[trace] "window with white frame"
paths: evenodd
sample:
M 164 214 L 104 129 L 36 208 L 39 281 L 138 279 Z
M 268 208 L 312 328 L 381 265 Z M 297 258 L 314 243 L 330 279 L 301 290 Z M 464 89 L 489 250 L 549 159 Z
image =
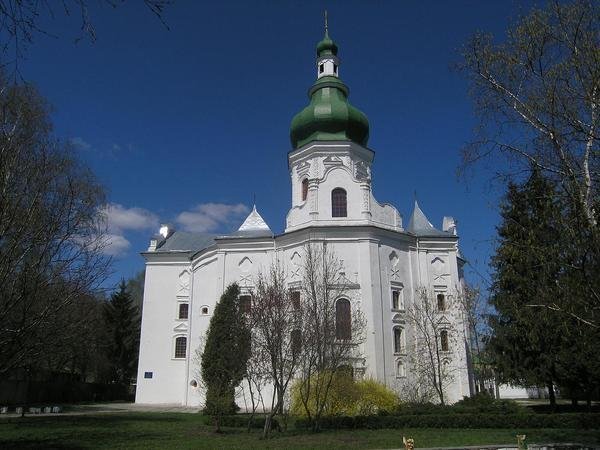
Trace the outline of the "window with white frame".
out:
M 183 320 L 187 320 L 189 316 L 189 303 L 185 302 L 180 302 L 178 305 L 178 319 Z
M 174 358 L 181 359 L 186 358 L 187 348 L 187 337 L 183 336 L 179 336 L 175 338 Z
M 405 361 L 399 360 L 396 363 L 396 375 L 398 378 L 402 378 L 406 377 L 406 368 L 404 362 Z
M 239 298 L 239 309 L 242 314 L 248 314 L 251 312 L 252 302 L 252 297 L 249 295 L 240 295 Z
M 440 333 L 440 342 L 441 350 L 444 351 L 449 351 L 449 342 L 448 331 L 443 329 Z
M 294 290 L 290 291 L 290 299 L 292 303 L 293 307 L 295 311 L 299 311 L 301 306 L 301 296 L 300 291 L 299 291 Z
M 302 181 L 301 186 L 301 199 L 302 201 L 306 201 L 308 193 L 309 183 L 308 178 L 304 178 Z
M 404 347 L 403 343 L 404 337 L 404 332 L 403 328 L 399 326 L 395 326 L 393 329 L 393 343 L 394 353 L 402 353 Z
M 335 324 L 336 338 L 340 340 L 351 340 L 352 336 L 352 332 L 351 328 L 352 324 L 351 315 L 351 309 L 350 300 L 343 298 L 341 298 L 336 301 L 335 308 Z
M 436 296 L 437 304 L 437 310 L 442 312 L 446 310 L 447 305 L 446 304 L 446 296 L 444 292 L 438 292 Z
M 393 286 L 391 292 L 392 302 L 391 306 L 393 310 L 404 310 L 404 299 L 402 286 Z

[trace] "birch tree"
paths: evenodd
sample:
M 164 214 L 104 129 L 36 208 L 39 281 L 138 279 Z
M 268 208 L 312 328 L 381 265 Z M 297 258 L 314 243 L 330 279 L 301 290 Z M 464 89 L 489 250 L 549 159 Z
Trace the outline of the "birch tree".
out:
M 464 151 L 465 167 L 491 158 L 494 175 L 511 178 L 520 178 L 534 167 L 556 183 L 566 211 L 562 231 L 574 245 L 579 246 L 579 255 L 570 264 L 572 269 L 577 271 L 586 290 L 582 298 L 570 308 L 548 305 L 542 306 L 564 312 L 591 326 L 599 326 L 600 291 L 597 274 L 600 251 L 599 209 L 600 153 L 600 51 L 600 3 L 580 0 L 571 3 L 551 2 L 545 9 L 534 9 L 509 29 L 504 42 L 495 42 L 490 34 L 477 33 L 465 44 L 461 68 L 469 79 L 476 110 L 481 119 L 476 138 Z
M 411 356 L 411 363 L 418 385 L 412 388 L 418 390 L 420 398 L 434 397 L 443 405 L 447 403 L 446 391 L 448 387 L 455 379 L 455 372 L 460 369 L 455 354 L 456 346 L 461 345 L 463 336 L 455 324 L 455 319 L 461 304 L 446 294 L 431 292 L 426 287 L 421 287 L 416 290 L 415 300 L 407 309 L 407 321 L 414 329 L 414 351 L 410 352 Z M 451 319 L 452 314 L 455 318 Z

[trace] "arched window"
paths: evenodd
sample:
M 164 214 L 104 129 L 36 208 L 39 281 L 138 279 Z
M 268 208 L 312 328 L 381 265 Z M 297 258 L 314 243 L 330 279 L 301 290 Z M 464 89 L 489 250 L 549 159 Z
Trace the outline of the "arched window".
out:
M 202 306 L 201 309 L 201 315 L 207 315 L 209 314 L 209 310 L 208 306 Z
M 393 332 L 394 353 L 401 353 L 402 351 L 402 337 L 403 339 L 402 332 L 403 332 L 402 328 L 397 326 L 398 327 L 394 327 Z
M 308 185 L 309 183 L 307 178 L 304 178 L 302 181 L 302 201 L 306 201 L 308 192 Z
M 447 330 L 443 330 L 440 332 L 441 350 L 444 351 L 449 351 L 448 331 Z
M 336 303 L 336 338 L 342 340 L 351 340 L 351 313 L 350 304 L 349 300 L 345 299 L 339 299 Z
M 437 296 L 437 307 L 439 311 L 445 311 L 446 307 L 445 296 L 443 293 L 438 293 Z
M 346 191 L 341 188 L 337 188 L 332 191 L 331 197 L 332 201 L 332 217 L 347 217 L 347 198 Z
M 182 336 L 175 338 L 175 345 L 174 358 L 185 358 L 186 356 L 187 342 L 187 338 L 183 336 Z
M 397 362 L 396 371 L 396 376 L 399 377 L 405 377 L 406 375 L 406 369 L 403 361 L 402 360 L 398 360 Z

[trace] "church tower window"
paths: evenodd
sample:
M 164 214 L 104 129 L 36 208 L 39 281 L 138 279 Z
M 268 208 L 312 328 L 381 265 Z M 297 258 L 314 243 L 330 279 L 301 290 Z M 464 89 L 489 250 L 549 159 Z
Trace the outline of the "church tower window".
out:
M 349 300 L 345 299 L 339 299 L 336 303 L 336 338 L 340 340 L 351 340 L 351 309 Z
M 308 180 L 306 177 L 302 182 L 302 201 L 306 201 L 308 192 Z
M 337 188 L 332 191 L 331 197 L 332 199 L 332 217 L 347 217 L 347 195 L 345 190 L 341 188 Z

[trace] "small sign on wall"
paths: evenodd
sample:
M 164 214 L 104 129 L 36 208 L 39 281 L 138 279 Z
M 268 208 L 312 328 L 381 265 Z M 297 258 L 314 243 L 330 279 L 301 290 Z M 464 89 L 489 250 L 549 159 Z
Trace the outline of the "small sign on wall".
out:
M 144 374 L 144 378 L 147 379 L 152 379 L 153 377 L 153 372 L 145 372 Z

